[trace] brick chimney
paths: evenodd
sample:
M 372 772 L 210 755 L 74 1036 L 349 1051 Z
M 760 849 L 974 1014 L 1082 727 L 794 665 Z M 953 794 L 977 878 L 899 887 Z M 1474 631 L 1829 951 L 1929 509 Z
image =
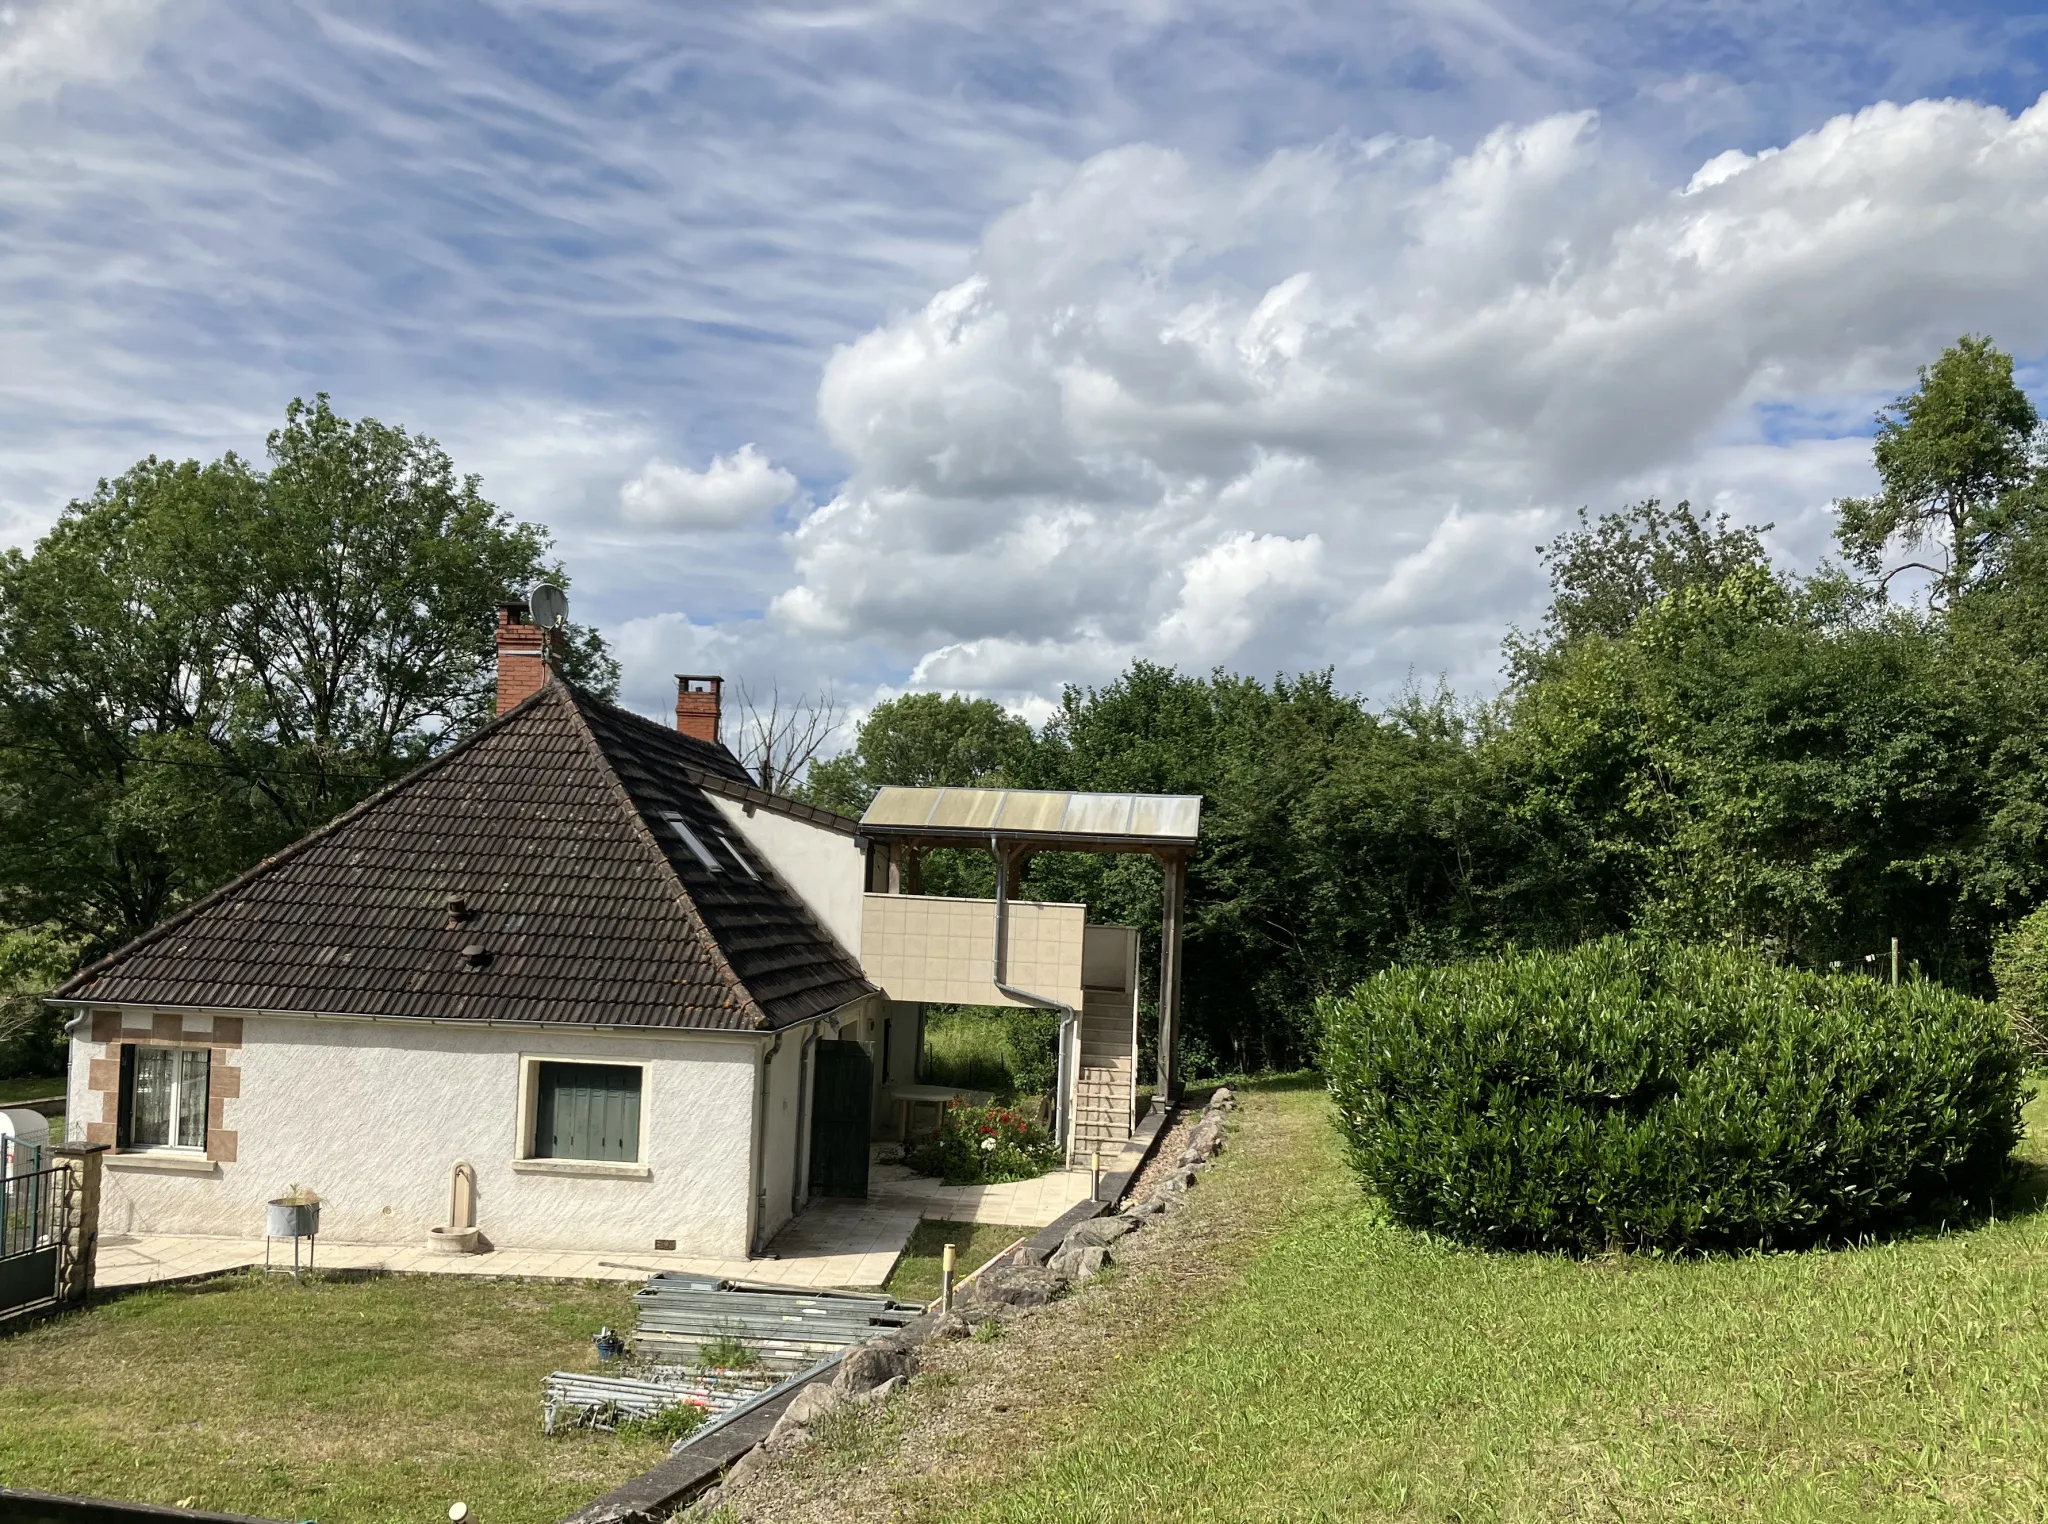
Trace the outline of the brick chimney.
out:
M 563 647 L 559 632 L 547 631 L 527 622 L 527 604 L 522 601 L 510 601 L 498 606 L 496 638 L 497 683 L 496 712 L 501 715 L 540 690 L 554 671 L 559 671 Z
M 710 744 L 718 744 L 720 730 L 722 677 L 714 675 L 695 675 L 677 674 L 678 694 L 676 706 L 676 728 L 682 734 Z

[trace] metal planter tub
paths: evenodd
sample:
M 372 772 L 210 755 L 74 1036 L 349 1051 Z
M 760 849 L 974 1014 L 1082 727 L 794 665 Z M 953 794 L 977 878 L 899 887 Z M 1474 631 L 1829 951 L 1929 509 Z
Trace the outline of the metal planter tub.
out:
M 319 1231 L 320 1205 L 318 1201 L 296 1201 L 286 1197 L 269 1200 L 267 1204 L 267 1236 L 273 1238 L 316 1237 Z

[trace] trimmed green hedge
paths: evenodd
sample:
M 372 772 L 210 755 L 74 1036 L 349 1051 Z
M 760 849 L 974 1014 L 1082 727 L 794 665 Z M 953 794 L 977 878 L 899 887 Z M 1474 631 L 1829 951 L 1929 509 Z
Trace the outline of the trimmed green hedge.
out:
M 1726 948 L 1660 946 L 1614 938 L 1559 953 L 1514 954 L 1444 966 L 1394 967 L 1324 1007 L 1324 1067 L 1357 1170 L 1405 1222 L 1489 1247 L 1595 1253 L 1617 1248 L 1692 1251 L 1838 1242 L 1983 1197 L 2003 1176 L 2019 1133 L 2025 1066 L 2007 1022 L 1994 1006 L 1921 982 L 1892 987 L 1866 977 L 1804 973 Z
M 2000 1001 L 2024 1050 L 2034 1064 L 2048 1063 L 2048 905 L 2024 917 L 1999 938 L 1993 954 L 1993 972 Z

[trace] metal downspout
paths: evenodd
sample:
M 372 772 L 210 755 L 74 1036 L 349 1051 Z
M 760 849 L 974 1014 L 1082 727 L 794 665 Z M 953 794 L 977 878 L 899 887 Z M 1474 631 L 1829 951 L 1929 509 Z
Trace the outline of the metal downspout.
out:
M 1070 1121 L 1068 1091 L 1075 1078 L 1070 1074 L 1069 1049 L 1078 1018 L 1075 1009 L 1067 1003 L 1014 987 L 1006 982 L 1008 901 L 1007 896 L 1008 865 L 1001 850 L 999 836 L 991 835 L 991 848 L 996 860 L 995 931 L 992 983 L 999 993 L 1024 1005 L 1063 1013 L 1057 1038 L 1053 1130 L 1065 1154 L 1069 1149 L 1067 1126 Z
M 773 1043 L 762 1056 L 760 1068 L 761 1073 L 755 1122 L 754 1153 L 755 1161 L 754 1230 L 750 1238 L 750 1257 L 757 1256 L 765 1246 L 766 1230 L 767 1163 L 765 1152 L 770 1085 L 770 1070 L 772 1062 L 782 1047 L 784 1034 L 778 1031 Z

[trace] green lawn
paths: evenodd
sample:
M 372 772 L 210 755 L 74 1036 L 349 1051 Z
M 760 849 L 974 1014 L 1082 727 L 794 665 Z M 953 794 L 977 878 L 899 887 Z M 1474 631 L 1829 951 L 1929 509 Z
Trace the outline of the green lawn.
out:
M 950 1241 L 956 1247 L 956 1278 L 963 1278 L 1021 1238 L 1030 1236 L 1037 1230 L 1022 1226 L 927 1220 L 918 1224 L 884 1290 L 897 1300 L 929 1302 L 940 1295 L 944 1245 Z
M 540 1433 L 540 1386 L 547 1371 L 594 1366 L 590 1337 L 601 1325 L 629 1328 L 631 1287 L 415 1277 L 305 1282 L 245 1275 L 188 1287 L 137 1294 L 0 1339 L 0 1481 L 16 1486 L 161 1503 L 193 1498 L 199 1507 L 337 1524 L 444 1519 L 449 1504 L 462 1499 L 486 1524 L 550 1524 L 661 1457 L 663 1445 L 586 1432 L 546 1440 Z
M 23 1100 L 41 1099 L 65 1094 L 66 1080 L 62 1075 L 50 1076 L 35 1076 L 0 1079 L 0 1107 Z
M 1276 1179 L 1231 1173 L 1244 1157 L 1228 1155 L 1190 1210 L 1225 1209 L 1232 1193 L 1279 1190 L 1293 1198 L 1291 1218 L 1236 1284 L 1158 1354 L 1117 1367 L 1093 1408 L 1012 1439 L 1017 1458 L 956 1506 L 919 1515 L 982 1521 L 1409 1518 L 1434 1520 L 2043 1518 L 2048 1515 L 2048 1213 L 1866 1249 L 1684 1262 L 1585 1262 L 1465 1251 L 1392 1225 L 1347 1174 L 1322 1094 L 1295 1090 L 1250 1098 L 1279 1120 L 1315 1113 Z M 2039 1158 L 2048 1102 L 2029 1108 Z

